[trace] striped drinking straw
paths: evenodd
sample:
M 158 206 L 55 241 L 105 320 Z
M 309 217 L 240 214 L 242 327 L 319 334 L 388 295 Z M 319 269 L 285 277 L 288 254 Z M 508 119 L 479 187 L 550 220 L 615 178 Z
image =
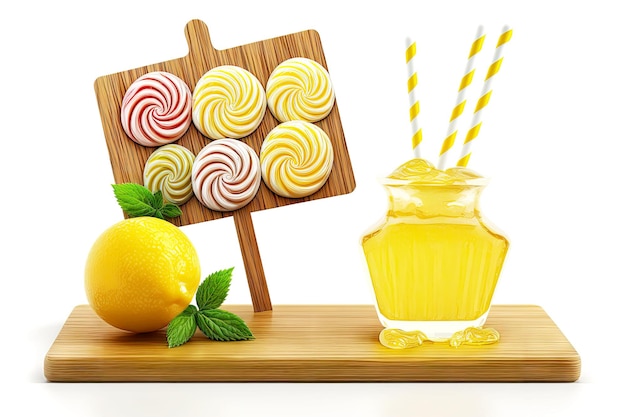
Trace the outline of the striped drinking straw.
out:
M 416 158 L 420 158 L 420 144 L 422 140 L 422 130 L 418 123 L 418 117 L 420 110 L 419 101 L 416 94 L 416 88 L 418 84 L 417 74 L 415 68 L 416 44 L 409 38 L 407 38 L 406 57 L 406 62 L 408 73 L 408 79 L 407 84 L 409 97 L 410 111 L 410 118 L 412 133 L 412 144 L 414 156 Z
M 441 171 L 445 169 L 446 161 L 448 155 L 455 142 L 458 131 L 456 127 L 457 121 L 463 112 L 466 104 L 465 95 L 467 88 L 472 82 L 475 71 L 475 56 L 481 51 L 485 37 L 483 33 L 483 27 L 481 24 L 478 28 L 468 56 L 465 71 L 460 84 L 457 94 L 456 102 L 449 120 L 448 130 L 439 155 L 438 167 Z
M 504 46 L 509 42 L 512 36 L 512 30 L 508 26 L 504 26 L 497 43 L 492 62 L 487 72 L 484 82 L 480 97 L 477 102 L 473 115 L 471 127 L 468 131 L 461 152 L 461 156 L 456 165 L 462 167 L 466 167 L 471 155 L 471 145 L 479 133 L 482 122 L 481 123 L 482 112 L 489 102 L 492 91 L 491 86 L 494 77 L 498 72 L 503 60 L 502 54 Z

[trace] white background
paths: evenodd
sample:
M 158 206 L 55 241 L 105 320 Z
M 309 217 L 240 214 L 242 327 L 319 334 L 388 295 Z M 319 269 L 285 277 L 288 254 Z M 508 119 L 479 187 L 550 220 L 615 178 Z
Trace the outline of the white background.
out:
M 418 415 L 469 416 L 581 415 L 621 407 L 617 393 L 623 390 L 623 344 L 624 214 L 623 183 L 626 142 L 623 123 L 626 97 L 623 13 L 612 1 L 413 1 L 409 2 L 267 1 L 139 2 L 108 0 L 99 4 L 23 1 L 0 5 L 0 114 L 2 198 L 0 240 L 2 332 L 0 370 L 5 387 L 1 393 L 3 408 L 24 415 L 102 416 L 229 415 L 349 415 L 372 416 Z M 483 213 L 509 236 L 511 246 L 493 302 L 499 304 L 536 304 L 544 307 L 583 358 L 580 381 L 572 384 L 52 384 L 43 375 L 43 358 L 73 307 L 86 302 L 83 286 L 83 267 L 89 247 L 104 229 L 123 218 L 110 189 L 113 179 L 93 87 L 96 77 L 187 55 L 184 24 L 197 17 L 207 23 L 215 48 L 222 49 L 309 29 L 319 31 L 333 84 L 358 187 L 348 195 L 256 213 L 253 217 L 273 303 L 372 303 L 370 289 L 359 242 L 362 232 L 382 216 L 387 201 L 378 180 L 411 156 L 404 56 L 405 36 L 417 39 L 425 155 L 434 160 L 443 139 L 467 53 L 478 24 L 484 24 L 487 34 L 476 81 L 481 81 L 503 23 L 514 29 L 469 166 L 492 180 L 482 199 Z M 199 250 L 204 274 L 235 265 L 235 279 L 227 303 L 251 303 L 235 232 L 231 219 L 183 227 Z M 475 99 L 481 83 L 475 82 L 471 98 Z M 460 125 L 462 136 L 470 119 L 464 119 Z

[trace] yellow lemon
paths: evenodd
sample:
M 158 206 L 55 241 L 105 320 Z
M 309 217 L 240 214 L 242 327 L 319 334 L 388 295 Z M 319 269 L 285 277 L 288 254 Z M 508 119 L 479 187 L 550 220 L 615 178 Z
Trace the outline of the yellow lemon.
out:
M 150 217 L 137 217 L 123 220 L 115 224 L 101 234 L 94 243 L 88 255 L 85 270 L 85 289 L 89 304 L 100 318 L 116 328 L 138 333 L 150 332 L 163 328 L 189 305 L 199 285 L 201 271 L 198 255 L 193 245 L 186 235 L 176 226 L 164 220 Z

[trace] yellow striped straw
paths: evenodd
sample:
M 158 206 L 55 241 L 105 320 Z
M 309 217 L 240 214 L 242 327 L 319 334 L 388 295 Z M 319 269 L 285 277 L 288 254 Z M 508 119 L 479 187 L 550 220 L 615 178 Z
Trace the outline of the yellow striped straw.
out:
M 458 131 L 456 127 L 458 118 L 460 117 L 464 110 L 466 102 L 465 95 L 467 88 L 472 82 L 475 71 L 475 57 L 482 49 L 485 37 L 482 25 L 478 27 L 477 32 L 468 55 L 465 71 L 460 83 L 457 95 L 456 102 L 449 120 L 448 130 L 439 155 L 438 168 L 441 170 L 445 169 L 446 161 L 452 147 L 453 147 Z
M 499 38 L 497 43 L 492 62 L 488 69 L 482 88 L 481 95 L 476 104 L 472 120 L 471 127 L 468 131 L 461 151 L 461 155 L 456 165 L 464 167 L 468 164 L 471 154 L 471 147 L 473 142 L 478 135 L 482 124 L 481 119 L 483 111 L 489 102 L 492 91 L 492 82 L 495 75 L 499 72 L 503 59 L 502 55 L 504 47 L 510 40 L 512 36 L 512 29 L 505 25 Z
M 412 133 L 412 145 L 415 158 L 420 158 L 420 144 L 422 140 L 422 130 L 418 122 L 418 117 L 420 110 L 419 100 L 417 99 L 416 90 L 418 83 L 417 73 L 415 69 L 416 43 L 409 38 L 407 38 L 406 57 L 406 62 L 408 73 L 408 79 L 407 84 L 409 97 L 410 111 L 409 110 Z

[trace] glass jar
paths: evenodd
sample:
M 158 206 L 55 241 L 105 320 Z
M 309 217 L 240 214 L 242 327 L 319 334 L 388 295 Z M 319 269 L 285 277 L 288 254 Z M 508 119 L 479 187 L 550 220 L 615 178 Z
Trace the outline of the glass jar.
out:
M 362 244 L 376 300 L 376 308 L 380 322 L 385 328 L 380 337 L 381 343 L 390 347 L 406 347 L 413 338 L 419 345 L 423 340 L 448 341 L 453 345 L 464 343 L 488 343 L 498 340 L 497 330 L 482 328 L 488 314 L 495 289 L 509 245 L 507 238 L 485 219 L 479 209 L 479 198 L 488 181 L 463 167 L 440 172 L 431 166 L 426 176 L 421 168 L 404 169 L 401 175 L 393 175 L 382 181 L 390 198 L 386 216 L 362 237 Z

